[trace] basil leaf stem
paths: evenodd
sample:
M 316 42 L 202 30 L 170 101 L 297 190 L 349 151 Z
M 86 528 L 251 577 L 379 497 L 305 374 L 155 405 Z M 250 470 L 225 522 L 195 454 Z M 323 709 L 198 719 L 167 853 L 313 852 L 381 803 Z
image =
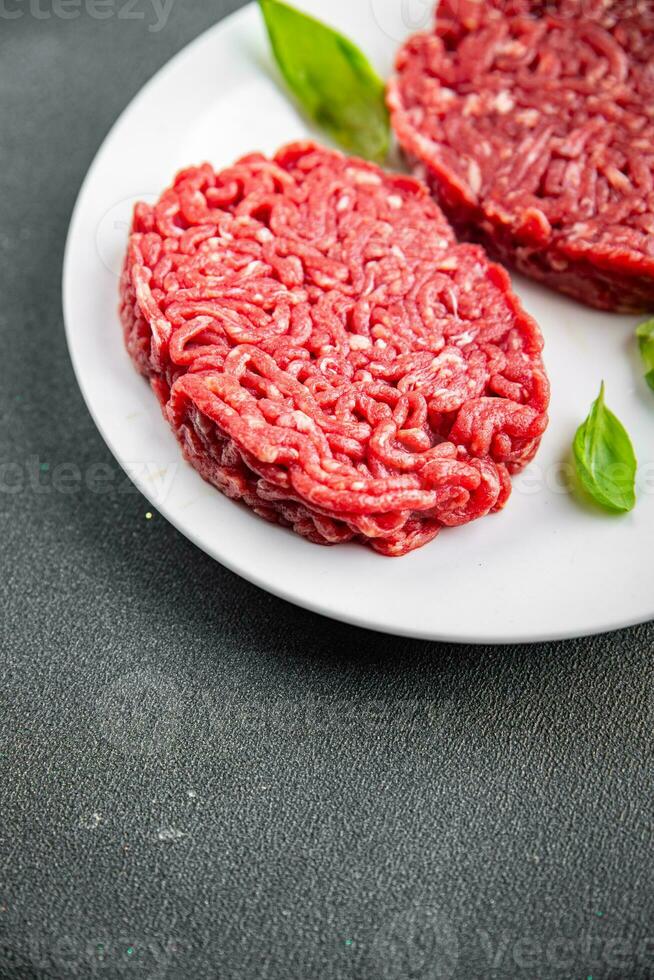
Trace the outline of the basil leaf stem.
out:
M 385 102 L 385 85 L 361 51 L 348 38 L 317 20 L 278 0 L 259 0 L 275 59 L 288 86 L 308 116 L 347 151 L 377 162 L 383 162 L 388 152 L 390 136 L 389 114 Z
M 578 429 L 573 444 L 573 450 L 578 476 L 583 487 L 596 502 L 608 510 L 619 512 L 629 512 L 635 505 L 635 480 L 637 462 L 629 435 L 619 420 L 605 405 L 605 385 L 602 381 L 599 396 L 593 404 L 587 418 Z

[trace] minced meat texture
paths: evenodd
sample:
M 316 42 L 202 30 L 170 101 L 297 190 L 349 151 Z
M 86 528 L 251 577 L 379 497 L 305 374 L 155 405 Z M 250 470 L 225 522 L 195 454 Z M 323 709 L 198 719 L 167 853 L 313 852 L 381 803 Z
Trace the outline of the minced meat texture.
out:
M 490 263 L 479 245 L 460 245 L 425 185 L 409 177 L 387 174 L 370 164 L 306 142 L 285 147 L 271 159 L 255 153 L 218 173 L 208 164 L 181 172 L 155 205 L 137 204 L 121 284 L 121 313 L 127 348 L 138 368 L 150 381 L 187 458 L 207 480 L 266 519 L 288 526 L 317 543 L 361 540 L 386 555 L 401 555 L 433 539 L 442 527 L 464 524 L 503 506 L 510 492 L 510 477 L 533 457 L 546 425 L 549 390 L 541 359 L 542 339 L 536 324 L 521 308 L 504 269 Z
M 433 32 L 416 35 L 401 49 L 388 95 L 396 135 L 421 175 L 425 176 L 459 234 L 483 242 L 493 254 L 521 271 L 591 305 L 611 310 L 638 311 L 654 307 L 654 2 L 646 0 L 440 0 Z

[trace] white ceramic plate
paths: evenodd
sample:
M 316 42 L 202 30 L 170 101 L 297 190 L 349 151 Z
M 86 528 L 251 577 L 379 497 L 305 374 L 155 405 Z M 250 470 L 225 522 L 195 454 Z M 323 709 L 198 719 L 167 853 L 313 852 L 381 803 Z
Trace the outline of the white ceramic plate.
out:
M 79 384 L 97 425 L 115 456 L 156 509 L 202 549 L 248 580 L 295 603 L 345 621 L 383 631 L 431 639 L 476 642 L 534 641 L 590 634 L 654 618 L 651 560 L 654 524 L 654 396 L 645 386 L 632 337 L 636 319 L 594 312 L 518 278 L 516 285 L 526 307 L 539 320 L 546 338 L 546 360 L 552 383 L 551 423 L 536 462 L 515 481 L 513 496 L 505 512 L 442 534 L 430 546 L 401 559 L 385 559 L 356 544 L 324 549 L 262 521 L 209 486 L 185 463 L 146 383 L 136 374 L 123 348 L 117 313 L 117 280 L 132 204 L 138 198 L 154 199 L 180 167 L 207 159 L 219 168 L 252 149 L 272 151 L 282 143 L 311 134 L 277 83 L 257 8 L 252 4 L 203 35 L 167 64 L 128 107 L 105 141 L 83 185 L 71 223 L 64 270 L 64 300 L 67 337 Z M 638 506 L 630 516 L 614 517 L 581 506 L 564 488 L 571 439 L 605 378 L 608 403 L 629 429 L 641 463 Z M 410 30 L 425 26 L 428 5 L 388 0 L 302 0 L 301 6 L 335 25 L 359 42 L 385 76 L 398 43 Z

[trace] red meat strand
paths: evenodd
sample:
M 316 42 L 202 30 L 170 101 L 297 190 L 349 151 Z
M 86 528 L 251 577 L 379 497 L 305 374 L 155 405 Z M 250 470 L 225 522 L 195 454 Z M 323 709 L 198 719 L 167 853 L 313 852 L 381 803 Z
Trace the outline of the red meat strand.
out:
M 434 32 L 415 35 L 400 51 L 388 94 L 394 128 L 417 173 L 426 178 L 459 234 L 485 244 L 494 255 L 532 277 L 595 307 L 624 311 L 641 311 L 654 307 L 654 3 L 646 0 L 440 0 Z
M 479 245 L 459 245 L 425 185 L 306 142 L 282 148 L 272 160 L 255 153 L 217 174 L 208 164 L 181 172 L 155 205 L 137 204 L 121 284 L 121 314 L 127 348 L 139 370 L 149 379 L 190 463 L 226 496 L 242 501 L 260 515 L 324 545 L 357 539 L 388 555 L 402 555 L 434 538 L 441 527 L 463 524 L 504 506 L 510 491 L 510 477 L 534 456 L 547 422 L 548 384 L 541 361 L 542 338 L 534 321 L 521 309 L 504 269 L 489 263 Z

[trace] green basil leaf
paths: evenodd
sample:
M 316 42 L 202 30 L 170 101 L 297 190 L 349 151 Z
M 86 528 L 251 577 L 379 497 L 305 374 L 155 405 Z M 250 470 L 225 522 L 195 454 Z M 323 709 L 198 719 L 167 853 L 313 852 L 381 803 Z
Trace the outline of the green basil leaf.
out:
M 583 487 L 597 503 L 609 510 L 621 512 L 630 511 L 635 505 L 635 479 L 637 462 L 629 436 L 618 418 L 606 407 L 604 397 L 605 387 L 602 381 L 599 396 L 592 406 L 588 417 L 577 431 L 573 446 L 574 456 L 578 475 Z
M 291 90 L 309 117 L 348 152 L 382 163 L 388 152 L 390 133 L 389 116 L 385 101 L 385 86 L 361 51 L 347 38 L 319 21 L 278 0 L 259 0 L 275 57 L 282 74 Z
M 645 378 L 650 388 L 654 389 L 654 317 L 638 325 L 636 332 L 641 356 L 645 369 Z

